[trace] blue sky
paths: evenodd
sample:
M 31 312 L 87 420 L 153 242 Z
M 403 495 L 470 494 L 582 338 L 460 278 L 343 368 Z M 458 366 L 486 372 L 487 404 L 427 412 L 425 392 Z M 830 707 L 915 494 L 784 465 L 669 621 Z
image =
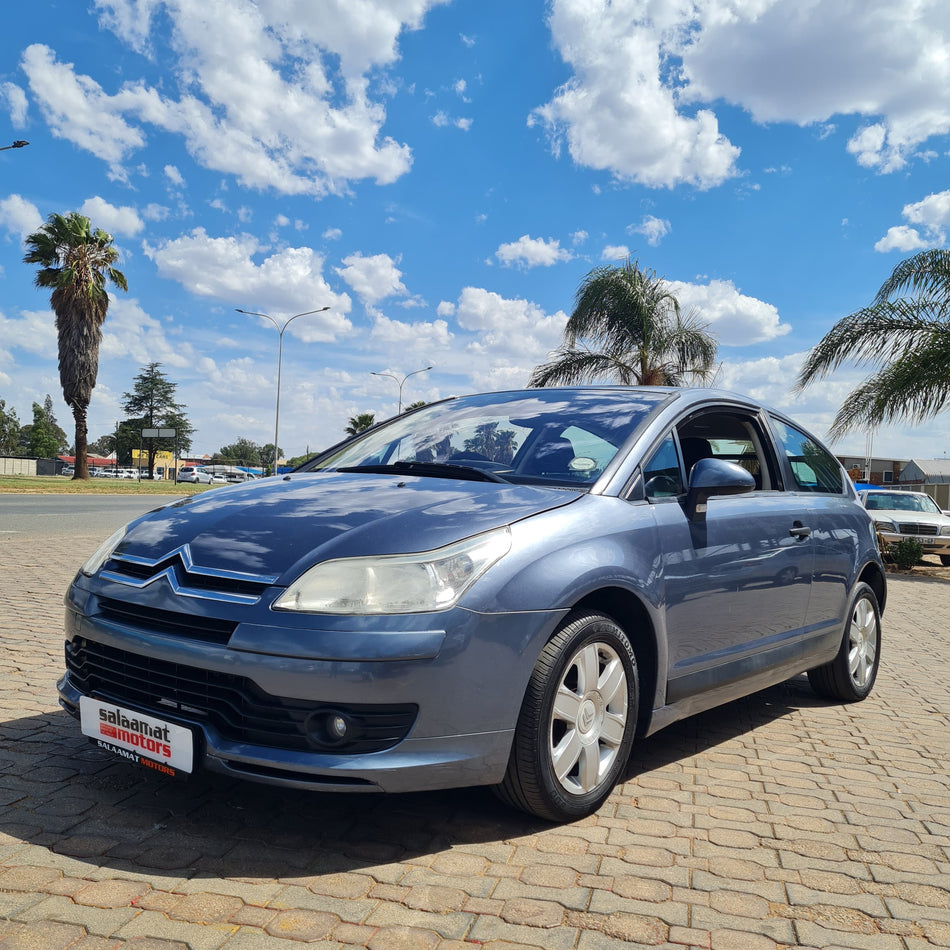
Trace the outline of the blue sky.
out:
M 924 247 L 945 247 L 950 215 L 950 25 L 942 0 L 260 0 L 40 0 L 9 6 L 0 45 L 0 145 L 26 138 L 28 147 L 0 152 L 0 396 L 25 424 L 49 392 L 60 424 L 71 434 L 72 420 L 59 388 L 55 332 L 47 294 L 34 288 L 21 241 L 52 212 L 81 211 L 115 237 L 130 290 L 111 301 L 89 417 L 90 438 L 111 432 L 135 376 L 149 361 L 161 362 L 197 430 L 194 449 L 208 454 L 242 436 L 262 444 L 273 440 L 278 333 L 269 322 L 234 312 L 239 307 L 279 319 L 325 306 L 330 310 L 295 320 L 284 335 L 279 441 L 290 456 L 340 439 L 348 417 L 365 410 L 384 417 L 396 412 L 397 378 L 432 364 L 404 384 L 404 402 L 521 385 L 558 342 L 580 280 L 592 268 L 630 255 L 671 282 L 682 305 L 697 308 L 721 343 L 717 384 L 781 406 L 823 436 L 840 403 L 866 373 L 851 367 L 796 397 L 789 390 L 805 353 L 842 316 L 867 304 L 897 262 Z M 874 436 L 875 455 L 940 458 L 950 446 L 950 423 L 943 416 L 919 428 L 894 427 Z M 840 452 L 863 454 L 866 436 L 858 433 L 837 445 Z

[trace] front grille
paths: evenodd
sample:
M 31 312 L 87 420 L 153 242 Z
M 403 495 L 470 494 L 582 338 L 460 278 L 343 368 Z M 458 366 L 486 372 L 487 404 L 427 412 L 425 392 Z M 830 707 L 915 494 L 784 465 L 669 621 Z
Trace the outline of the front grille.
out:
M 910 535 L 937 535 L 939 530 L 937 525 L 926 523 L 912 523 L 907 522 L 899 524 L 900 533 Z
M 108 621 L 119 623 L 124 626 L 147 632 L 156 632 L 185 639 L 226 645 L 237 626 L 237 622 L 152 608 L 108 598 L 100 598 L 98 602 L 98 615 Z
M 71 682 L 83 694 L 147 712 L 160 718 L 196 720 L 210 724 L 227 740 L 289 751 L 317 751 L 334 754 L 355 754 L 382 751 L 395 745 L 407 736 L 419 708 L 414 704 L 336 704 L 272 696 L 245 677 L 208 670 L 148 657 L 78 637 L 66 644 L 66 664 Z M 344 715 L 351 727 L 345 741 L 322 741 L 321 714 L 329 712 Z
M 126 578 L 137 586 L 154 578 L 169 569 L 173 570 L 179 583 L 190 589 L 223 594 L 259 598 L 273 581 L 271 577 L 259 579 L 249 577 L 226 576 L 225 572 L 203 573 L 199 570 L 189 570 L 184 566 L 179 557 L 176 555 L 155 563 L 138 563 L 125 558 L 115 556 L 106 563 L 105 570 L 111 575 L 113 580 L 121 581 Z

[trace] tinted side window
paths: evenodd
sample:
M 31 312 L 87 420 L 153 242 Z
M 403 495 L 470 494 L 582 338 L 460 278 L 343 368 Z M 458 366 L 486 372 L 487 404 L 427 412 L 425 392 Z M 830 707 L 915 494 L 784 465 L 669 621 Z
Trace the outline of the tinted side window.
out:
M 835 494 L 842 494 L 844 490 L 841 469 L 836 459 L 832 456 L 808 436 L 797 429 L 773 418 L 772 422 L 781 446 L 786 455 L 798 490 Z
M 679 496 L 684 490 L 681 479 L 679 461 L 673 439 L 671 435 L 657 448 L 643 467 L 644 495 L 649 499 Z

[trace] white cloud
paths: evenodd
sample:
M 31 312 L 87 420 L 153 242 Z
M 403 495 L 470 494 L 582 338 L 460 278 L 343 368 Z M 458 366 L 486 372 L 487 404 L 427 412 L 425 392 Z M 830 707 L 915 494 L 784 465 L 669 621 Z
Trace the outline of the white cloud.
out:
M 684 312 L 695 308 L 701 321 L 708 323 L 722 345 L 739 346 L 768 341 L 789 333 L 791 329 L 790 325 L 782 323 L 776 307 L 757 298 L 742 294 L 730 281 L 714 280 L 705 285 L 671 281 L 670 288 Z
M 121 115 L 114 98 L 110 96 L 90 76 L 76 76 L 72 64 L 58 63 L 52 50 L 41 44 L 32 44 L 22 54 L 21 65 L 28 78 L 31 93 L 37 102 L 54 136 L 66 139 L 107 161 L 115 170 L 128 153 L 145 145 L 145 137 L 141 130 L 127 123 Z
M 606 245 L 601 252 L 601 260 L 607 262 L 617 262 L 622 261 L 630 256 L 630 249 L 625 245 Z
M 519 385 L 526 384 L 530 371 L 560 344 L 567 315 L 561 310 L 550 316 L 536 304 L 520 298 L 510 299 L 490 291 L 469 286 L 463 289 L 456 304 L 455 315 L 458 325 L 465 330 L 474 332 L 475 336 L 466 347 L 460 367 L 480 386 L 479 380 L 490 367 L 506 365 L 515 368 L 521 374 Z
M 167 219 L 170 213 L 169 209 L 165 206 L 154 203 L 149 203 L 142 211 L 143 218 L 150 221 L 161 221 Z
M 905 252 L 921 249 L 930 246 L 929 242 L 923 239 L 916 229 L 905 225 L 890 227 L 885 236 L 877 241 L 874 245 L 874 250 L 881 253 L 886 253 L 895 250 Z
M 352 330 L 352 325 L 345 315 L 352 308 L 348 294 L 336 294 L 328 285 L 322 273 L 323 257 L 308 247 L 287 248 L 268 254 L 253 236 L 210 238 L 203 228 L 196 228 L 188 235 L 153 246 L 144 242 L 143 251 L 155 264 L 161 276 L 178 281 L 191 293 L 220 300 L 230 306 L 269 313 L 276 318 L 328 305 L 330 310 L 293 323 L 295 335 L 308 342 L 330 341 Z
M 165 176 L 172 185 L 179 188 L 184 186 L 185 182 L 181 173 L 177 167 L 167 163 L 164 167 L 163 172 Z
M 144 227 L 144 223 L 134 208 L 128 206 L 116 207 L 97 195 L 85 201 L 80 208 L 80 212 L 89 218 L 93 227 L 98 227 L 113 234 L 133 236 L 141 231 Z
M 939 235 L 939 240 L 943 240 L 943 229 L 950 226 L 950 189 L 939 193 L 933 193 L 920 201 L 906 205 L 902 211 L 902 215 L 913 224 L 921 225 L 928 231 Z
M 500 245 L 494 255 L 504 266 L 519 266 L 527 269 L 536 266 L 551 266 L 557 263 L 571 260 L 574 255 L 569 250 L 561 248 L 559 241 L 554 239 L 530 238 L 527 234 L 520 237 L 517 241 Z
M 950 190 L 937 193 L 932 193 L 920 201 L 905 205 L 902 211 L 902 217 L 910 224 L 891 227 L 885 236 L 873 246 L 876 251 L 884 253 L 894 250 L 905 252 L 930 247 L 942 246 L 946 240 L 947 229 L 950 228 Z
M 9 232 L 17 235 L 22 240 L 42 226 L 44 221 L 37 207 L 33 204 L 18 194 L 11 194 L 0 201 L 0 223 Z
M 652 215 L 645 215 L 639 225 L 630 225 L 627 229 L 629 233 L 641 234 L 646 237 L 647 243 L 655 248 L 671 231 L 671 226 L 670 222 Z
M 103 338 L 100 353 L 101 359 L 132 360 L 141 366 L 153 361 L 181 369 L 193 366 L 197 358 L 195 351 L 188 342 L 180 340 L 169 341 L 162 323 L 147 312 L 136 298 L 117 295 L 111 298 L 107 318 L 103 326 Z
M 343 259 L 344 267 L 335 270 L 361 299 L 365 305 L 371 306 L 381 300 L 391 296 L 406 296 L 408 292 L 401 279 L 401 273 L 392 258 L 385 254 L 364 257 L 361 253 L 355 253 Z
M 408 353 L 414 354 L 423 352 L 427 354 L 446 349 L 453 343 L 454 335 L 449 330 L 447 322 L 442 319 L 429 322 L 421 321 L 414 323 L 390 319 L 381 314 L 376 314 L 371 334 L 375 343 L 394 346 L 394 356 L 401 359 Z
M 287 194 L 346 194 L 350 182 L 371 179 L 383 185 L 394 181 L 410 170 L 411 149 L 382 133 L 386 115 L 383 100 L 370 98 L 370 79 L 398 59 L 398 40 L 404 31 L 419 28 L 427 11 L 445 0 L 401 0 L 383 5 L 330 0 L 316 4 L 306 0 L 208 0 L 200 3 L 171 0 L 96 0 L 101 22 L 134 50 L 171 59 L 166 76 L 180 76 L 180 88 L 152 86 L 133 76 L 112 93 L 68 63 L 60 63 L 48 47 L 35 43 L 24 52 L 21 63 L 34 99 L 53 132 L 107 161 L 114 178 L 128 178 L 123 163 L 144 144 L 151 128 L 182 138 L 193 160 L 203 167 L 235 176 L 244 186 Z M 151 30 L 153 17 L 167 17 L 171 31 Z M 155 51 L 151 45 L 170 35 L 170 47 Z
M 454 127 L 464 131 L 469 131 L 474 121 L 470 118 L 457 118 L 449 116 L 444 110 L 439 110 L 432 118 L 432 123 L 438 127 Z
M 915 147 L 931 136 L 950 132 L 950 22 L 944 0 L 752 0 L 740 3 L 706 0 L 699 4 L 700 29 L 691 31 L 683 49 L 684 98 L 708 103 L 720 97 L 747 109 L 758 123 L 785 122 L 820 126 L 837 115 L 853 115 L 872 120 L 849 141 L 848 148 L 861 164 L 887 172 L 901 167 Z
M 28 107 L 27 97 L 21 87 L 9 82 L 0 84 L 0 99 L 5 101 L 10 114 L 11 122 L 16 129 L 24 126 L 26 122 Z
M 640 0 L 555 0 L 549 22 L 556 47 L 573 71 L 572 78 L 559 89 L 552 100 L 534 111 L 528 122 L 546 127 L 556 152 L 565 140 L 571 156 L 577 164 L 610 172 L 618 178 L 652 187 L 670 187 L 686 182 L 701 188 L 713 187 L 736 174 L 735 163 L 740 152 L 720 132 L 715 115 L 705 108 L 688 115 L 680 110 L 676 90 L 665 81 L 664 72 L 676 26 L 687 27 L 693 4 L 663 3 L 648 11 Z M 670 22 L 661 22 L 657 14 L 673 14 Z
M 549 21 L 554 42 L 573 74 L 548 103 L 535 110 L 528 122 L 545 126 L 557 151 L 565 141 L 574 161 L 650 187 L 672 187 L 683 182 L 707 189 L 735 176 L 739 150 L 720 131 L 711 105 L 722 100 L 746 110 L 758 124 L 784 122 L 813 126 L 826 138 L 834 116 L 858 116 L 863 122 L 846 147 L 861 165 L 884 172 L 900 169 L 929 137 L 950 133 L 950 26 L 944 0 L 579 0 L 554 0 Z
M 51 310 L 45 311 L 24 311 L 19 319 L 9 318 L 0 313 L 0 337 L 3 347 L 16 347 L 31 353 L 47 357 L 58 352 L 57 334 L 55 327 L 55 317 Z M 11 354 L 5 349 L 0 349 L 0 363 L 13 361 Z

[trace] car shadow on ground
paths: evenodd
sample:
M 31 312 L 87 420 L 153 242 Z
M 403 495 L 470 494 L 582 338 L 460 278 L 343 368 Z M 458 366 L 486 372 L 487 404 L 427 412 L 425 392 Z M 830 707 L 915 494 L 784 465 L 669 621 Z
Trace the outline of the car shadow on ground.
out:
M 122 877 L 122 872 L 170 877 L 257 879 L 299 878 L 402 862 L 448 850 L 454 846 L 506 841 L 558 829 L 550 824 L 509 809 L 484 788 L 397 795 L 319 793 L 271 787 L 201 773 L 183 781 L 155 776 L 108 756 L 79 734 L 78 724 L 63 711 L 0 723 L 0 848 L 16 863 L 17 842 L 48 848 L 92 867 L 74 872 L 79 877 L 104 867 Z M 825 704 L 811 693 L 803 676 L 673 725 L 635 746 L 625 782 L 676 761 L 697 755 L 799 709 Z

